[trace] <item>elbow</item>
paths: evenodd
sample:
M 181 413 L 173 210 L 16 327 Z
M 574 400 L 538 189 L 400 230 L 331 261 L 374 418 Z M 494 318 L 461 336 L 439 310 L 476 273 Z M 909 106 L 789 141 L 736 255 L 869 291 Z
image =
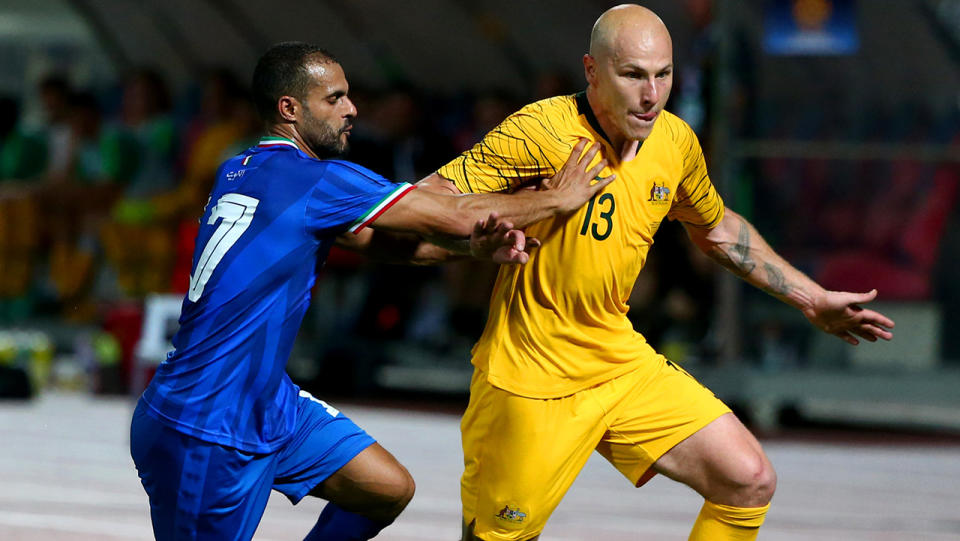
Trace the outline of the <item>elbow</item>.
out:
M 701 228 L 687 224 L 684 224 L 688 238 L 702 253 L 709 255 L 716 249 L 723 244 L 725 239 L 718 235 L 716 230 L 710 230 Z
M 704 237 L 693 242 L 701 252 L 706 255 L 713 258 L 717 253 L 727 253 L 736 248 L 737 244 L 736 241 L 731 241 L 728 239 L 719 239 Z

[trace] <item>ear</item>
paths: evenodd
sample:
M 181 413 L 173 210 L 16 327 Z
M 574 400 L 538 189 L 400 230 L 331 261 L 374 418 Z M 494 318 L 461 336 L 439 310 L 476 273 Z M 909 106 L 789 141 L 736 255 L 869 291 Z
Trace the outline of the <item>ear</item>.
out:
M 297 99 L 291 96 L 281 96 L 277 103 L 277 110 L 280 117 L 284 120 L 290 122 L 296 122 L 299 115 L 301 105 Z
M 583 55 L 583 61 L 585 77 L 589 85 L 594 86 L 596 79 L 596 61 L 594 57 L 588 53 Z

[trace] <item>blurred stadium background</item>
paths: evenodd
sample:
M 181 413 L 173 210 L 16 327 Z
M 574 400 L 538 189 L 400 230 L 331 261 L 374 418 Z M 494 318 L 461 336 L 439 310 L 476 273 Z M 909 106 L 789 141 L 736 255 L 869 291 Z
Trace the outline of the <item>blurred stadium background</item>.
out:
M 55 423 L 55 411 L 91 412 L 76 418 L 110 421 L 111 453 L 125 461 L 126 414 L 169 344 L 188 276 L 196 224 L 219 161 L 254 143 L 260 128 L 247 98 L 247 85 L 256 57 L 272 43 L 293 39 L 320 43 L 342 60 L 359 113 L 350 158 L 398 181 L 416 181 L 464 150 L 513 110 L 535 99 L 582 89 L 581 59 L 593 20 L 616 1 L 421 0 L 415 3 L 380 0 L 290 0 L 281 5 L 250 0 L 0 0 L 0 396 L 24 402 L 0 402 L 1 472 L 12 475 L 37 445 L 70 445 L 58 431 L 28 430 L 30 423 Z M 714 181 L 730 207 L 747 216 L 785 257 L 828 288 L 880 291 L 879 309 L 897 320 L 894 342 L 853 347 L 811 330 L 801 315 L 730 277 L 692 250 L 681 227 L 664 225 L 631 299 L 631 318 L 656 347 L 691 371 L 773 443 L 802 439 L 809 448 L 776 447 L 770 455 L 811 452 L 821 440 L 883 443 L 893 437 L 919 463 L 960 472 L 960 71 L 960 0 L 646 0 L 672 31 L 677 69 L 669 108 L 693 125 L 704 145 Z M 346 253 L 334 253 L 323 272 L 288 371 L 305 389 L 340 402 L 458 412 L 464 405 L 470 373 L 469 348 L 482 329 L 494 268 L 475 263 L 426 268 L 375 265 Z M 960 487 L 934 493 L 954 509 L 894 539 L 960 539 Z M 457 436 L 448 417 L 432 417 L 453 462 L 445 490 L 455 499 Z M 40 539 L 23 516 L 0 512 L 0 537 Z M 385 425 L 394 411 L 361 409 L 357 420 Z M 819 532 L 817 539 L 887 539 L 874 532 L 860 536 Z M 116 475 L 138 492 L 132 464 L 123 463 Z M 0 481 L 0 510 L 18 499 Z M 125 538 L 143 538 L 144 514 Z M 455 505 L 450 513 L 449 538 L 457 536 Z M 941 454 L 925 463 L 931 445 Z

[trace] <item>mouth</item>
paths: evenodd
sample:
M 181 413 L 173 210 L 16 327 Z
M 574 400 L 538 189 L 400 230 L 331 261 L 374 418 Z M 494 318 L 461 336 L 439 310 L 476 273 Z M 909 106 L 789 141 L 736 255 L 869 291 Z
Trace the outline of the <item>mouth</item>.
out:
M 651 111 L 646 113 L 632 113 L 633 116 L 643 121 L 647 122 L 651 122 L 655 120 L 659 113 L 659 111 Z

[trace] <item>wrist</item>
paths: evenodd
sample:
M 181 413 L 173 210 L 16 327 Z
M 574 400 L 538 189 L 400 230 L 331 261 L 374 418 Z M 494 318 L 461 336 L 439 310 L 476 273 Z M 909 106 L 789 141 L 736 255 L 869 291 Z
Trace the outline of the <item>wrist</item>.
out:
M 823 305 L 824 300 L 826 296 L 827 291 L 819 286 L 809 289 L 811 290 L 801 289 L 796 289 L 796 294 L 793 299 L 796 306 L 803 314 L 809 318 L 814 317 L 817 313 L 818 307 Z
M 548 197 L 547 208 L 552 216 L 570 213 L 569 212 L 576 209 L 578 207 L 568 208 L 567 207 L 565 199 L 556 190 L 549 190 L 541 192 L 536 192 L 539 194 L 545 194 L 541 197 Z

